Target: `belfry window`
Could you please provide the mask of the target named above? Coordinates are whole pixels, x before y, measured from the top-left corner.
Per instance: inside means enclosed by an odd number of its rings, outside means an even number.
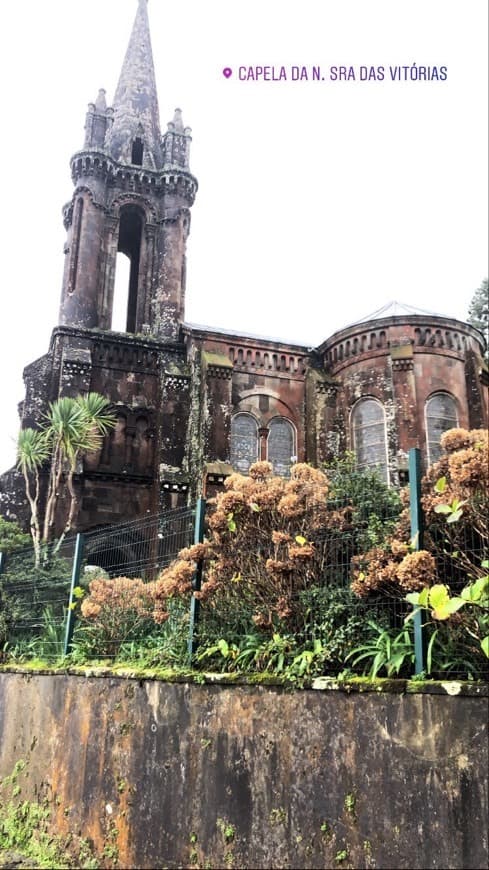
[[[447,430],[458,426],[458,420],[457,409],[455,400],[450,394],[444,393],[437,393],[429,398],[426,404],[426,424],[428,463],[431,464],[440,458],[442,451],[440,440],[442,434]]]
[[[268,451],[268,459],[272,465],[274,474],[281,476],[288,477],[290,473],[291,464],[295,461],[295,433],[292,424],[286,419],[282,417],[275,417],[270,421],[267,445]]]
[[[120,216],[118,250],[114,296],[112,311],[112,329],[133,333],[137,331],[137,315],[140,259],[143,224],[143,216],[139,209],[134,206],[125,206],[121,211]]]
[[[132,146],[131,163],[134,165],[142,166],[144,149],[143,142],[141,138],[138,137],[134,139]]]
[[[359,401],[354,407],[351,420],[353,446],[356,456],[357,469],[377,469],[387,484],[389,480],[388,471],[385,415],[383,405],[375,399],[366,398]]]
[[[230,463],[235,470],[243,474],[247,474],[251,465],[258,460],[258,428],[254,417],[247,413],[238,413],[231,419],[230,454]]]

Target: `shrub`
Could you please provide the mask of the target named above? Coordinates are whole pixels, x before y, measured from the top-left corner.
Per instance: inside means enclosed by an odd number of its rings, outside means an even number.
[[[357,595],[364,596],[379,592],[399,596],[406,592],[415,592],[439,582],[449,582],[456,588],[471,579],[483,576],[485,572],[482,563],[489,539],[489,464],[487,431],[452,429],[444,433],[440,441],[445,453],[439,461],[430,466],[422,482],[422,504],[425,520],[424,550],[410,553],[410,531],[407,490],[402,493],[405,507],[391,536],[383,543],[354,558],[352,588]]]
[[[324,473],[305,464],[294,465],[289,480],[273,476],[271,465],[265,461],[251,465],[249,478],[239,474],[230,475],[225,484],[225,491],[216,497],[209,521],[208,541],[180,552],[178,559],[160,575],[155,587],[155,619],[163,622],[167,617],[169,600],[173,597],[190,596],[196,561],[206,560],[206,580],[201,591],[195,594],[207,607],[222,612],[245,609],[251,612],[252,624],[271,633],[278,624],[295,631],[302,620],[299,592],[312,586],[320,580],[328,554],[325,545],[317,546],[317,538],[327,528],[339,527],[346,522],[346,511],[330,511],[327,506],[328,480]]]
[[[140,579],[118,577],[109,579],[96,578],[89,583],[89,595],[81,601],[81,612],[86,624],[78,629],[77,635],[78,643],[83,637],[87,651],[90,655],[109,656],[116,656],[121,645],[130,640],[134,640],[150,631],[154,625],[153,616],[153,584],[145,583]]]
[[[24,533],[17,522],[7,520],[0,516],[0,552],[4,554],[27,547],[30,542],[30,536]]]

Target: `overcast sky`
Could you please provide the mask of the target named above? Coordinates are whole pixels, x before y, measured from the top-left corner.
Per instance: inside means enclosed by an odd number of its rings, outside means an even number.
[[[348,323],[394,300],[464,319],[473,293],[487,273],[487,0],[177,0],[149,0],[149,11],[163,131],[178,105],[193,133],[191,168],[199,182],[188,249],[187,321],[315,344]],[[103,86],[112,100],[138,0],[18,0],[1,8],[0,59],[2,88],[2,259],[0,360],[2,379],[1,471],[13,463],[17,402],[23,398],[22,368],[47,351],[51,331],[57,322],[65,239],[60,208],[73,195],[68,158],[83,145],[85,108]],[[274,67],[276,78],[285,67],[286,81],[238,80],[238,67]],[[447,67],[447,80],[419,80],[419,67]],[[384,79],[361,80],[362,68],[384,67]],[[350,79],[333,79],[332,67],[346,66]],[[408,81],[399,81],[391,67],[409,67]],[[292,81],[292,67],[306,68],[307,80]],[[320,67],[322,81],[312,81],[312,66]],[[222,75],[225,66],[234,69],[231,78]]]

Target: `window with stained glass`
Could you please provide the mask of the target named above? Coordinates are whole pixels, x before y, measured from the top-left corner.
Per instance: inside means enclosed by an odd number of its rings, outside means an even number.
[[[258,458],[258,428],[255,420],[250,414],[240,413],[232,417],[231,424],[230,451],[230,463],[235,470],[243,474],[248,474],[249,468]]]
[[[442,453],[440,442],[441,435],[447,430],[458,426],[458,419],[456,403],[454,398],[450,395],[446,393],[438,393],[429,398],[426,404],[426,422],[428,453],[428,462],[431,464],[439,459]]]
[[[275,417],[270,421],[267,445],[268,449],[268,459],[272,465],[274,474],[281,476],[289,476],[292,463],[295,461],[295,433],[292,424],[286,419],[282,417]]]
[[[383,479],[388,483],[388,471],[385,414],[381,403],[374,399],[367,398],[358,402],[352,412],[352,425],[353,443],[358,469],[377,468]]]

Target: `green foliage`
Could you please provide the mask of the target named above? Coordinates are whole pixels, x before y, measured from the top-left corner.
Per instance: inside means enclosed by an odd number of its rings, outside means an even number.
[[[64,839],[58,836],[53,836],[51,825],[51,811],[49,799],[40,792],[36,801],[25,800],[23,793],[25,779],[28,774],[26,762],[21,760],[16,763],[11,775],[0,781],[0,852],[10,850],[23,855],[27,861],[32,860],[32,866],[54,870],[79,866],[92,870],[96,870],[99,865],[86,841],[71,835]]]
[[[344,805],[346,812],[354,818],[356,817],[356,796],[353,792],[345,794]]]
[[[53,610],[53,607],[49,605],[43,609],[41,633],[32,643],[33,653],[35,657],[48,660],[57,660],[63,656],[64,648],[65,626],[65,620],[56,616]]]
[[[375,634],[380,624],[386,631],[389,623],[386,609],[364,604],[355,597],[348,587],[314,587],[301,593],[303,618],[303,626],[294,634],[283,630],[274,632],[271,638],[265,635],[250,623],[246,633],[233,632],[212,640],[208,633],[202,641],[195,662],[198,667],[226,672],[265,673],[282,676],[287,680],[294,682],[328,673],[337,673],[343,671],[351,649]],[[378,621],[375,625],[367,619],[374,614]]]
[[[480,646],[485,656],[489,659],[489,574],[475,580],[469,584],[457,595],[452,595],[448,586],[441,584],[437,584],[418,593],[411,593],[406,596],[406,600],[418,609],[430,609],[432,619],[439,621],[449,620],[452,616],[463,608],[470,611],[468,618],[464,620],[462,624],[469,635],[480,642]]]
[[[488,280],[486,277],[482,282],[479,288],[476,289],[471,300],[468,311],[468,322],[481,331],[485,337],[487,343],[489,346],[489,287]],[[489,348],[486,348],[485,358],[487,363],[489,360]]]
[[[0,516],[0,553],[6,554],[11,552],[17,550],[27,547],[30,541],[30,536],[24,533],[17,522],[7,520]]]
[[[76,623],[70,656],[70,660],[78,664],[109,655],[118,663],[123,663],[140,668],[156,668],[179,669],[188,667],[188,653],[189,613],[185,604],[176,600],[169,604],[169,619],[157,628],[152,620],[145,619],[136,623],[115,625],[113,633],[101,632],[96,624],[80,621]]]
[[[451,504],[439,504],[434,507],[434,512],[445,515],[447,523],[452,523],[457,522],[463,515],[462,507],[468,502],[454,498]]]
[[[352,650],[346,657],[347,661],[351,659],[353,668],[363,661],[363,672],[373,679],[384,669],[388,677],[399,676],[409,668],[405,675],[409,676],[415,660],[414,641],[412,632],[409,626],[405,626],[401,631],[396,633],[392,630],[386,629],[369,620],[368,623],[375,634],[371,639]]]
[[[429,677],[440,679],[452,678],[474,680],[487,680],[488,676],[487,659],[482,651],[480,643],[472,638],[464,629],[462,625],[454,625],[448,620],[437,624],[437,628],[432,632],[433,623],[426,625],[425,629],[430,637],[428,647],[430,666]]]
[[[230,843],[235,839],[236,831],[235,827],[228,821],[224,819],[218,818],[217,821],[217,825],[218,829],[222,835],[226,843]]]
[[[372,633],[368,622],[369,618],[386,629],[389,625],[389,615],[387,609],[381,605],[377,606],[372,603],[367,604],[356,597],[349,587],[341,586],[316,587],[301,593],[304,619],[301,635],[308,644],[317,640],[321,643],[328,672],[337,673],[344,668],[348,653]]]
[[[348,451],[334,459],[325,466],[325,471],[330,481],[329,502],[331,506],[350,504],[352,508],[350,535],[355,553],[362,552],[383,543],[393,530],[401,510],[401,502],[398,492],[383,481],[377,470],[365,469],[361,470],[356,468],[355,453]]]
[[[67,604],[71,571],[71,561],[55,556],[50,563],[36,568],[34,563],[32,548],[18,552],[12,552],[7,559],[5,572],[0,579],[0,644],[4,645],[4,655],[14,657],[33,655],[37,657],[39,650],[38,643],[42,637],[46,652],[48,643],[59,643],[64,630],[65,610]],[[60,648],[52,645],[51,650]]]

